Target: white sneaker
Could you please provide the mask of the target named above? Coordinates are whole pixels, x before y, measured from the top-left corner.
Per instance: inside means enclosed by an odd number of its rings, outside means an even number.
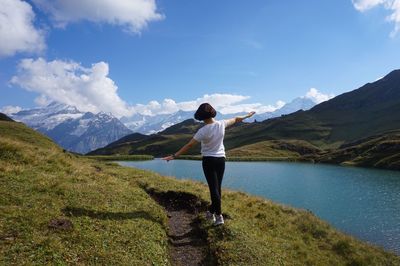
[[[214,214],[209,211],[207,211],[205,216],[207,217],[205,218],[213,223],[217,222],[216,221],[216,219],[215,214]]]
[[[215,226],[224,224],[224,219],[222,215],[222,214],[220,215],[216,215],[216,218],[214,224]]]

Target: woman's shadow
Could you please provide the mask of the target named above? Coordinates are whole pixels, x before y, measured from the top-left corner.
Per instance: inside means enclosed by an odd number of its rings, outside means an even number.
[[[73,217],[80,217],[84,216],[89,217],[94,219],[107,220],[121,220],[140,219],[144,219],[164,225],[163,224],[161,217],[157,219],[147,212],[143,211],[127,212],[113,212],[97,211],[83,208],[71,207],[65,207],[62,211],[66,216]]]

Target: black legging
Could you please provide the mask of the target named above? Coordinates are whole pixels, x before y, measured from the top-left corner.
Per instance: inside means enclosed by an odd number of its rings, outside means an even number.
[[[221,186],[225,168],[225,157],[216,157],[204,156],[202,160],[202,164],[204,173],[209,187],[211,198],[211,205],[209,211],[218,215],[222,214],[221,213]]]

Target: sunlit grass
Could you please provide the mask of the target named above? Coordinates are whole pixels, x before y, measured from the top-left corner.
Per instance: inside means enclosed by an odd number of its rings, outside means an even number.
[[[0,121],[0,265],[63,265],[68,264],[91,265],[168,265],[168,233],[166,212],[145,191],[150,188],[159,191],[185,191],[205,200],[209,200],[208,189],[204,184],[191,181],[180,181],[142,170],[125,168],[113,163],[78,156],[65,152],[45,137],[20,124]],[[394,255],[342,234],[307,211],[286,207],[258,197],[253,197],[243,193],[223,190],[223,209],[227,218],[225,226],[216,228],[202,220],[202,225],[208,235],[208,242],[219,263],[223,265],[399,265],[400,259]],[[71,221],[72,226],[64,228],[55,228],[51,226],[54,219]]]

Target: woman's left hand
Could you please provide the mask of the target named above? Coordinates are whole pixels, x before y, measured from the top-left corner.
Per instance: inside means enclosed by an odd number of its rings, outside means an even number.
[[[170,160],[174,160],[175,159],[173,155],[169,155],[171,156],[167,156],[163,158],[162,159],[162,160],[166,160],[168,163]]]
[[[252,111],[253,112],[248,113],[246,117],[247,118],[249,118],[253,116],[256,112]]]

